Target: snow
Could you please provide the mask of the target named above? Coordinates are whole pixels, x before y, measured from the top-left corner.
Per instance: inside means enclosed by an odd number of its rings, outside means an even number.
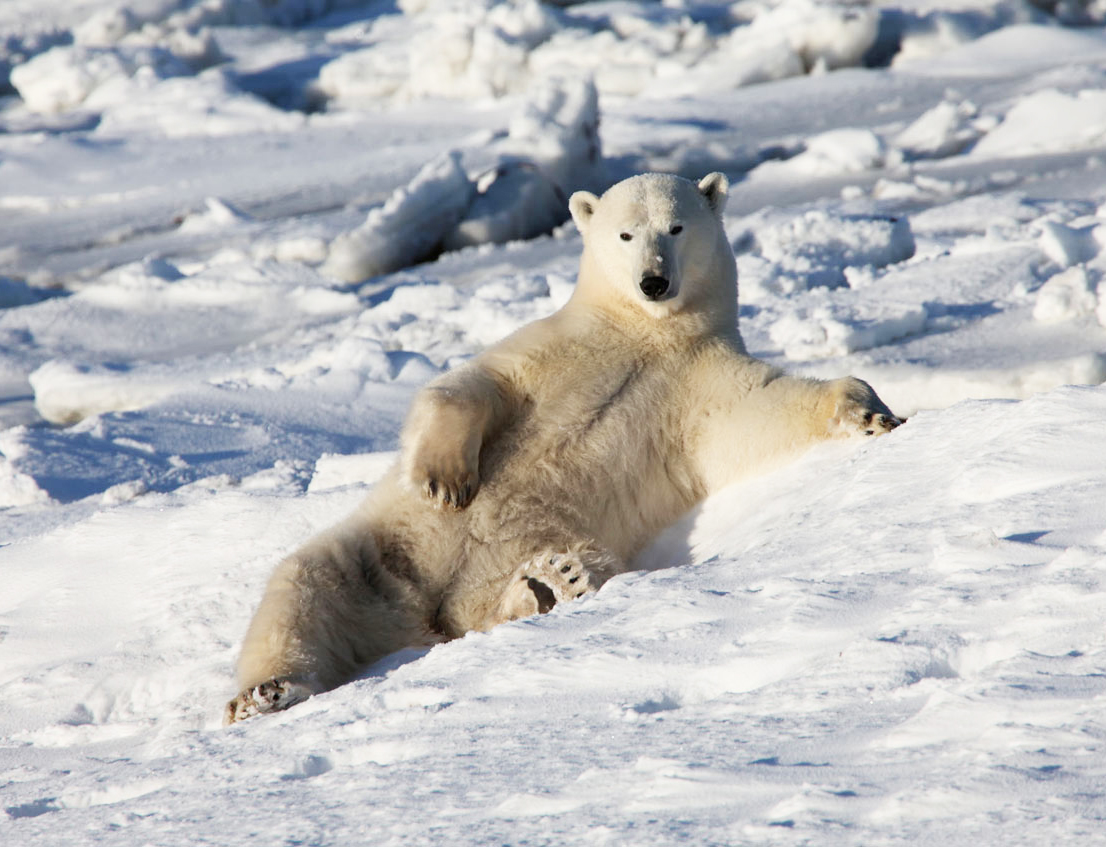
[[[1106,5],[978,0],[564,3],[340,0],[5,0],[0,14],[0,218],[0,776],[3,840],[15,844],[676,844],[1089,844],[1100,838],[1105,818],[1106,574],[1106,46]],[[649,168],[731,176],[726,227],[739,259],[742,332],[752,353],[798,373],[866,378],[908,423],[878,441],[831,445],[721,493],[661,535],[629,574],[550,614],[386,659],[356,681],[271,718],[220,728],[237,648],[273,564],[349,511],[392,464],[406,404],[424,381],[568,300],[581,243],[565,216],[564,197]]]

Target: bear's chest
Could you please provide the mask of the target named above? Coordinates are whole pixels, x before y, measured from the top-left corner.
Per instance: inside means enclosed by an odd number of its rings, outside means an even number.
[[[601,350],[584,347],[552,358],[540,365],[541,378],[533,380],[514,428],[511,449],[531,456],[569,462],[575,457],[588,462],[625,459],[628,455],[661,450],[664,442],[677,438],[679,381],[669,364],[650,356],[626,355],[618,350]]]

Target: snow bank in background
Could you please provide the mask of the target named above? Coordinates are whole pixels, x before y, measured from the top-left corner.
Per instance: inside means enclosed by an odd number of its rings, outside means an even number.
[[[172,394],[179,384],[179,375],[167,375],[161,380],[145,380],[125,372],[129,369],[112,368],[102,365],[82,365],[69,362],[49,361],[33,372],[28,378],[35,395],[35,406],[44,419],[56,424],[71,424],[90,416],[112,411],[127,411],[142,408]]]
[[[604,185],[604,168],[600,149],[598,95],[591,81],[565,78],[541,85],[511,122],[506,137],[474,153],[482,159],[491,159],[495,164],[471,181],[460,166],[460,152],[427,165],[406,188],[398,190],[382,208],[374,209],[362,226],[337,238],[332,244],[323,272],[350,281],[358,281],[415,264],[446,250],[530,238],[548,232],[568,218],[567,197],[578,188],[598,190]]]
[[[187,67],[168,51],[158,48],[140,48],[125,50],[78,47],[57,47],[11,70],[11,81],[29,108],[41,112],[59,112],[77,107],[91,98],[90,107],[119,98],[120,90],[129,91],[138,86],[152,84],[154,80],[191,73]]]
[[[1099,143],[1106,138],[1106,90],[1082,90],[1072,96],[1056,90],[1043,90],[1024,96],[1008,111],[1000,124],[977,142],[971,152],[977,156],[1009,156],[1082,149]]]
[[[550,231],[568,218],[567,199],[575,190],[601,191],[607,185],[600,145],[598,93],[591,81],[569,79],[550,81],[533,92],[523,109],[511,119],[506,137],[492,145],[488,152],[499,162],[477,182],[477,196],[457,227],[445,237],[444,247],[450,250],[483,243],[500,243],[533,237]]]
[[[364,102],[366,98],[398,97],[404,99],[419,97],[481,98],[523,92],[537,82],[571,73],[593,77],[601,96],[666,95],[733,87],[859,63],[877,36],[879,12],[852,4],[795,0],[765,4],[736,4],[730,13],[643,4],[582,4],[557,16],[536,0],[458,4],[449,0],[413,0],[399,4],[419,34],[406,54],[390,45],[386,36],[395,30],[396,22],[381,17],[366,31],[347,34],[372,44],[336,58],[321,70],[317,89],[328,98],[347,103]]]
[[[130,131],[153,132],[171,138],[205,136],[234,135],[253,131],[289,132],[302,128],[307,121],[301,113],[281,110],[254,96],[241,92],[222,68],[214,68],[195,76],[166,79],[150,86],[138,86],[128,91],[125,96],[112,97],[106,107],[98,129],[105,134],[119,135]],[[90,99],[85,105],[94,105]]]
[[[993,127],[997,121],[992,116],[980,117],[978,107],[969,101],[944,100],[928,110],[895,136],[892,146],[901,150],[910,158],[941,158],[959,153]]]
[[[907,3],[891,12],[885,20],[887,29],[886,37],[893,37],[898,41],[893,47],[893,67],[912,68],[923,64],[926,59],[953,54],[970,42],[986,38],[996,30],[1036,29],[1035,24],[1047,22],[1047,16],[1033,6],[1045,6],[1049,0],[1038,3],[1021,0],[998,0],[994,2],[978,2],[974,0],[922,0]],[[986,72],[987,62],[972,65],[971,73]],[[933,63],[931,67],[941,73],[944,61]],[[883,46],[884,56],[889,48]]]
[[[372,210],[364,224],[352,231],[339,236],[332,244],[322,271],[343,280],[358,281],[405,267],[434,256],[440,251],[443,240],[460,222],[471,202],[473,187],[460,163],[460,153],[452,152],[427,164],[407,186],[397,190],[383,206]]]
[[[829,131],[808,137],[801,152],[783,161],[767,161],[754,168],[749,175],[749,180],[777,180],[863,172],[883,167],[887,162],[887,150],[884,141],[874,132],[864,129],[843,128]]]
[[[925,49],[914,52],[905,38],[893,63],[897,69],[934,77],[989,78],[1034,71],[1055,65],[1058,56],[1066,62],[1099,62],[1106,56],[1106,37],[1098,30],[1069,30],[1047,25],[1028,25],[1031,19],[1043,20],[1019,0],[1007,3],[977,3],[967,0],[967,8],[934,18],[939,39],[931,42]],[[1002,18],[1006,24],[1021,19],[1022,25],[1002,25]],[[996,10],[996,16],[991,18],[990,9]],[[929,60],[939,55],[940,61]]]

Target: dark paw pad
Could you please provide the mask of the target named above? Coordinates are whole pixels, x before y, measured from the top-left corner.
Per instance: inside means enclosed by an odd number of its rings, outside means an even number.
[[[543,614],[551,610],[556,604],[556,598],[552,589],[544,583],[532,577],[527,577],[527,585],[534,594],[538,604],[539,613]]]

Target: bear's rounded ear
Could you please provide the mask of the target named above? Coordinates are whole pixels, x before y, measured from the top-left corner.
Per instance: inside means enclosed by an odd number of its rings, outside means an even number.
[[[592,216],[599,203],[599,198],[587,191],[577,191],[570,196],[569,203],[570,212],[578,229],[581,233],[585,232]]]
[[[712,210],[720,219],[725,208],[729,184],[728,179],[723,173],[713,172],[704,177],[698,184],[698,188]]]

